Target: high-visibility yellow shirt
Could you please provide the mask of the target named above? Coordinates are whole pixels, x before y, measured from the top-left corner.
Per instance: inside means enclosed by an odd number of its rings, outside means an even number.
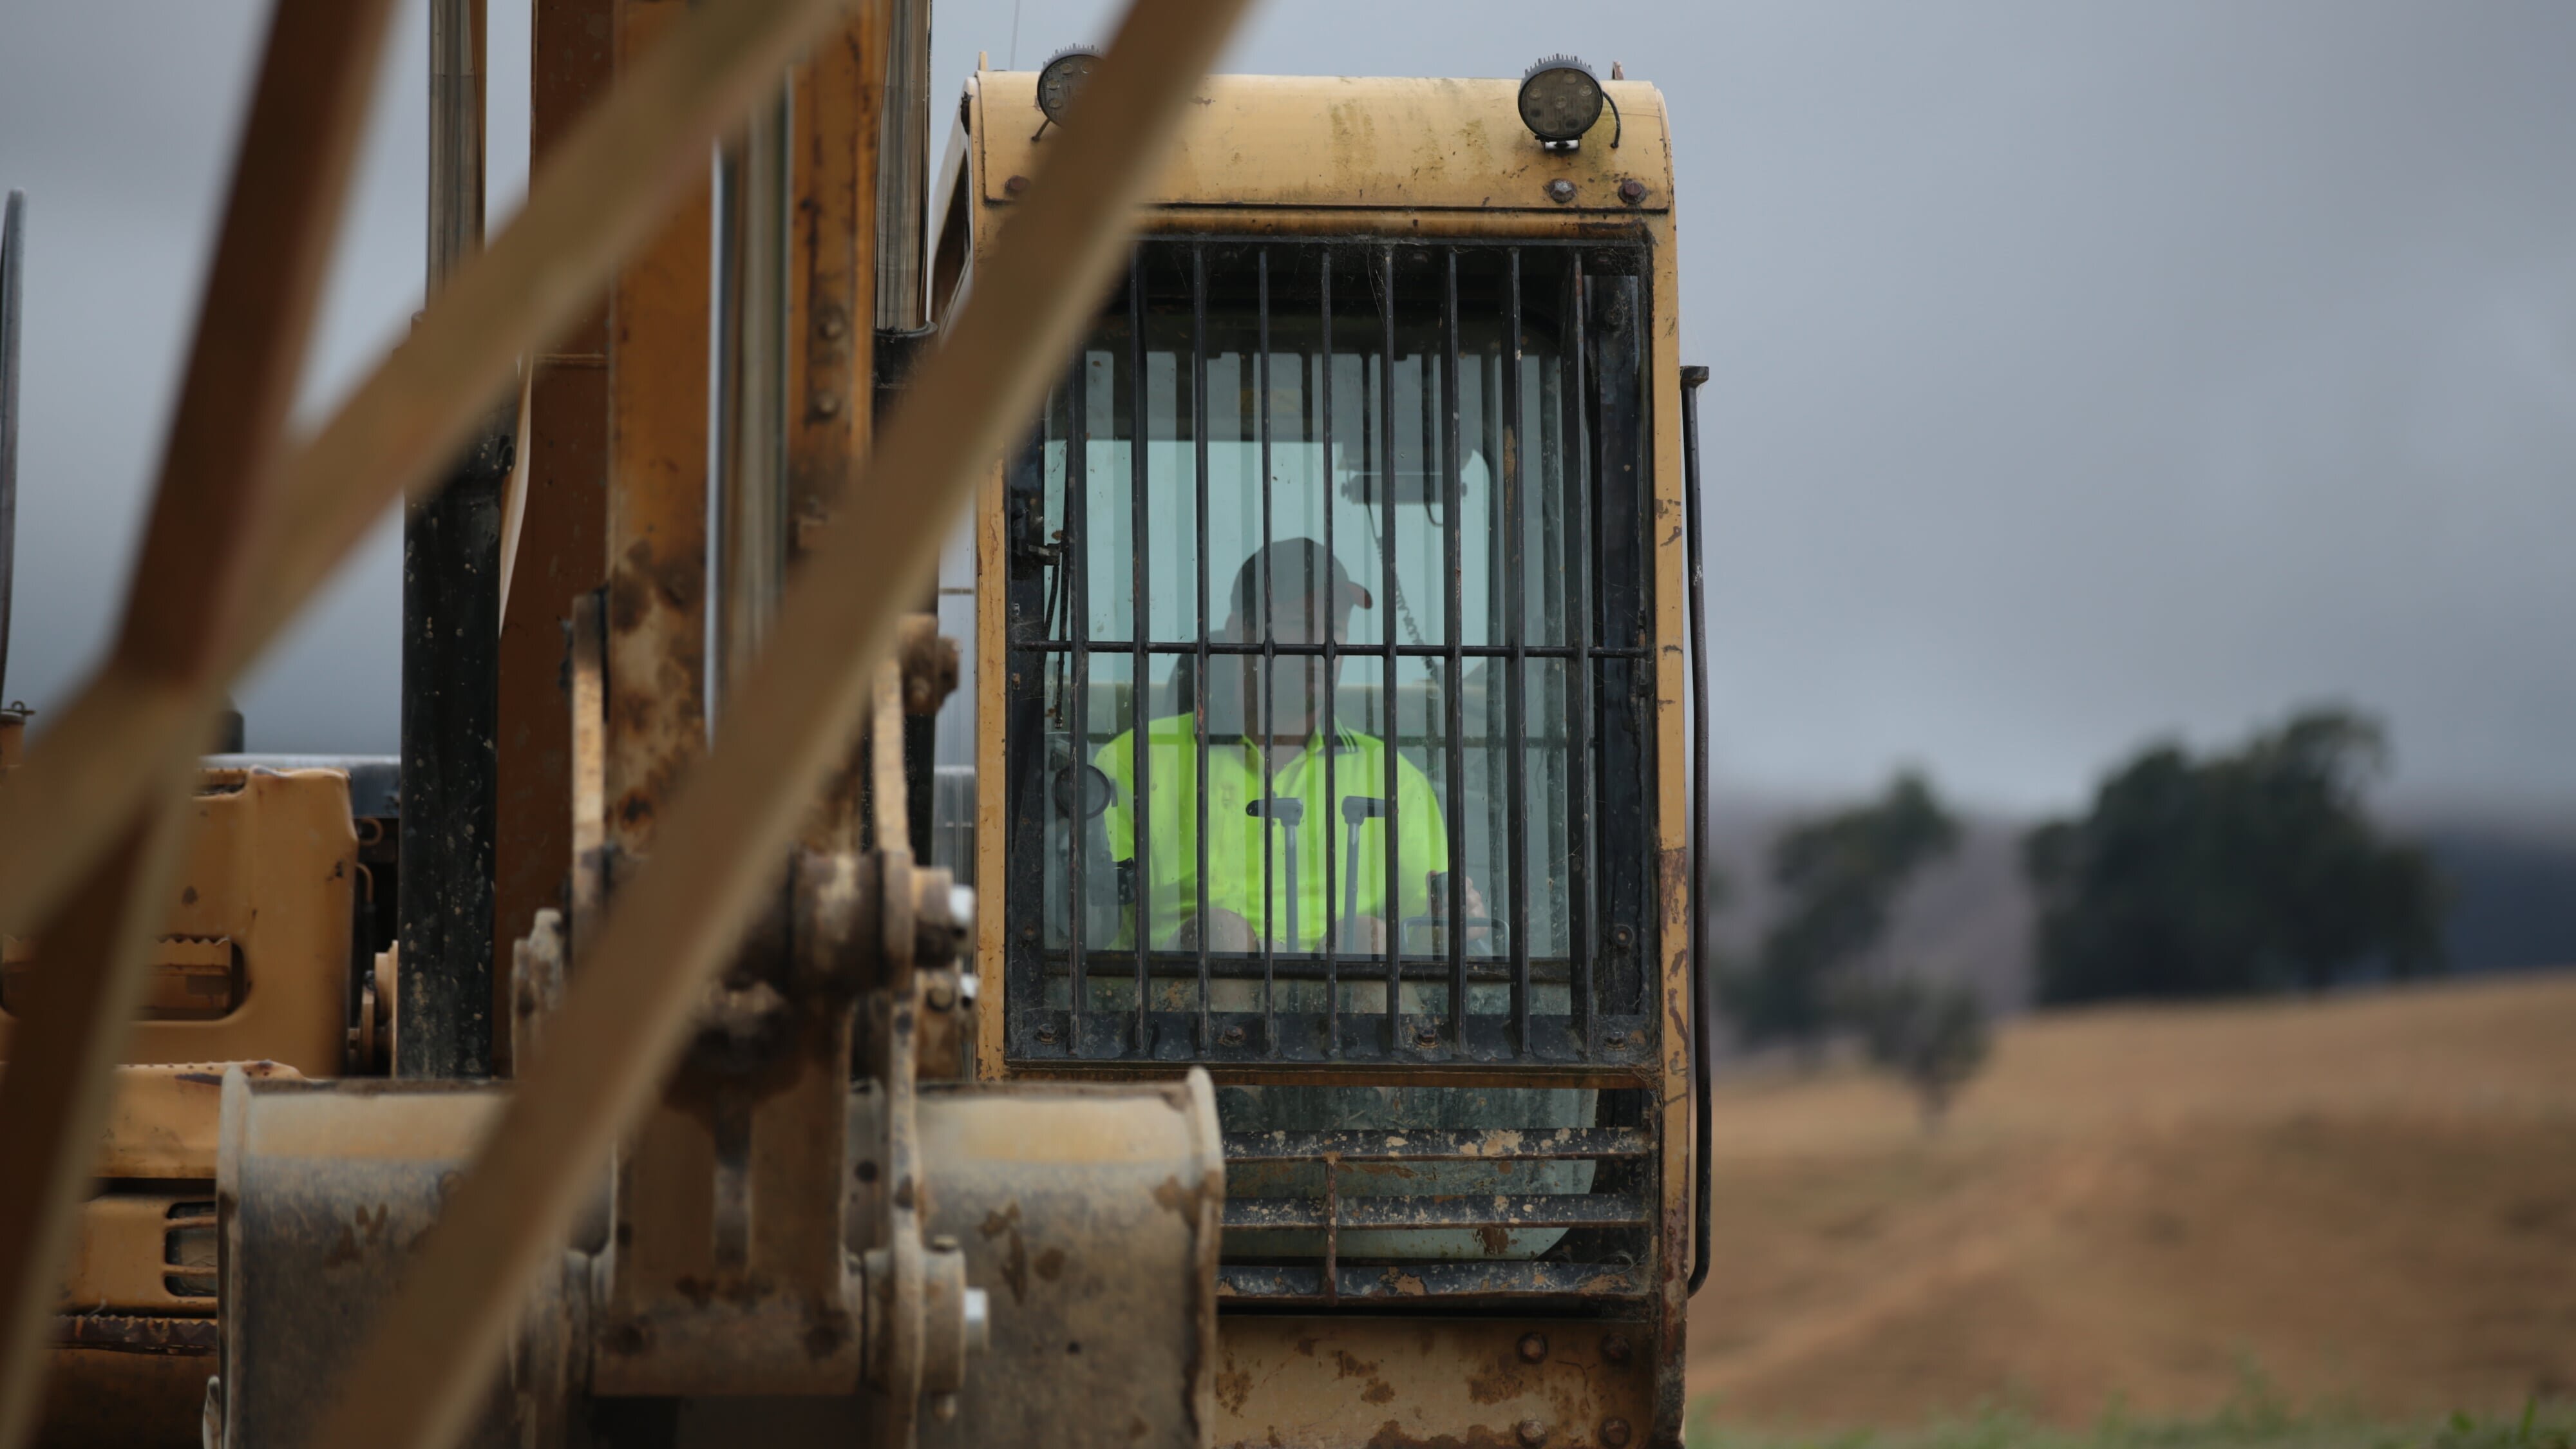
[[[1395,816],[1364,819],[1353,838],[1341,800],[1386,797],[1386,745],[1377,737],[1343,729],[1328,772],[1320,731],[1279,772],[1267,773],[1261,749],[1249,739],[1210,739],[1207,749],[1207,906],[1244,916],[1257,935],[1294,950],[1321,951],[1327,929],[1344,919],[1356,862],[1356,914],[1386,920],[1387,843],[1391,822],[1398,842],[1399,910],[1392,925],[1430,914],[1426,874],[1449,870],[1447,832],[1439,803],[1425,775],[1398,752]],[[1179,714],[1150,720],[1150,822],[1146,893],[1152,941],[1162,943],[1198,911],[1198,762],[1195,715]],[[1117,787],[1103,818],[1110,854],[1120,862],[1133,861],[1136,783],[1132,730],[1102,745],[1093,762]],[[1246,806],[1265,797],[1299,799],[1305,811],[1293,835],[1297,879],[1296,940],[1289,940],[1288,884],[1291,832],[1284,822],[1246,814]]]

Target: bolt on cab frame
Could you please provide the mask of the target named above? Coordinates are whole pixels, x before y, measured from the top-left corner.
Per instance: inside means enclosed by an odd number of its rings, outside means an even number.
[[[1652,86],[1609,82],[1612,109],[1578,145],[1544,145],[1521,125],[1511,81],[1213,77],[1204,85],[1125,275],[1028,442],[996,463],[974,518],[971,750],[944,773],[972,785],[971,823],[940,846],[982,889],[976,1072],[983,1079],[1151,1079],[1204,1065],[1216,1079],[1228,1161],[1216,1443],[1678,1443],[1684,1312],[1694,1268],[1694,1001],[1688,819],[1684,433],[1668,126]],[[1043,123],[1036,74],[981,71],[968,84],[935,200],[944,208],[929,277],[934,318],[953,309],[1061,130]]]

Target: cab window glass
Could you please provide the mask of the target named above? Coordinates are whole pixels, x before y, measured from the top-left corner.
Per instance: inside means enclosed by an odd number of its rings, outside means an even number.
[[[1012,849],[1013,1045],[1043,1054],[1197,1056],[1226,1041],[1224,1016],[1257,1016],[1234,1037],[1259,1054],[1331,1056],[1392,1042],[1401,1017],[1423,1016],[1465,1051],[1479,1031],[1513,1057],[1633,1004],[1644,903],[1609,895],[1644,869],[1605,870],[1603,853],[1646,850],[1644,749],[1611,759],[1604,745],[1642,742],[1643,591],[1605,588],[1608,569],[1642,573],[1641,437],[1602,438],[1603,383],[1635,393],[1636,258],[1598,249],[1203,242],[1148,242],[1010,471]],[[1607,409],[1614,431],[1643,432],[1633,395]],[[1624,332],[1600,326],[1605,299],[1619,302]]]

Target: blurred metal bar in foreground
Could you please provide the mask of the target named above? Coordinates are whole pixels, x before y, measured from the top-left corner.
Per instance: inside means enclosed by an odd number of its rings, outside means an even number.
[[[382,359],[329,420],[283,465],[240,620],[205,677],[180,683],[110,666],[64,706],[0,798],[0,931],[23,932],[61,899],[87,866],[118,837],[147,788],[136,761],[192,757],[221,685],[249,664],[310,599],[395,498],[435,486],[442,463],[467,440],[506,383],[518,355],[573,325],[612,269],[658,226],[672,197],[704,178],[704,149],[766,92],[800,47],[841,12],[833,0],[734,0],[692,7],[541,171],[517,220],[454,279],[402,345]]]
[[[902,485],[849,491],[870,509],[829,524],[726,715],[722,744],[689,776],[665,816],[658,852],[643,866],[578,966],[540,1057],[414,1262],[401,1291],[366,1340],[315,1441],[325,1449],[432,1449],[452,1442],[528,1285],[568,1235],[582,1196],[676,1057],[702,985],[742,932],[822,781],[856,732],[902,612],[926,584],[941,539],[982,468],[1031,414],[1111,279],[1131,222],[1188,100],[1240,13],[1245,0],[1138,0],[963,312],[892,425],[868,471]]]
[[[167,735],[113,762],[135,791],[121,810],[92,812],[93,848],[62,868],[63,883],[82,880],[37,934],[55,947],[55,969],[38,974],[0,1091],[0,1449],[14,1449],[39,1405],[43,1347],[77,1203],[90,1176],[127,1031],[138,1002],[147,948],[161,922],[189,802],[179,780],[204,736],[275,491],[272,472],[300,374],[390,8],[389,0],[281,0],[273,13],[212,267],[202,295],[185,382],[164,451],[154,506],[107,673],[192,702],[166,717]],[[9,821],[8,838],[23,852],[61,849],[40,821]]]
[[[887,0],[892,47],[886,60],[874,216],[876,242],[873,323],[877,329],[900,331],[920,328],[927,322],[924,267],[927,242],[928,170],[931,160],[929,78],[931,41],[930,0]]]

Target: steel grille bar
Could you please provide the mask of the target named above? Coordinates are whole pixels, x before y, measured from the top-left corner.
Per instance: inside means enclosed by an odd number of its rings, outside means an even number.
[[[1327,611],[1321,687],[1324,702],[1326,802],[1323,896],[1326,926],[1322,941],[1325,965],[1326,1056],[1340,1058],[1339,961],[1342,934],[1350,925],[1335,913],[1341,901],[1335,868],[1341,854],[1333,848],[1333,832],[1341,806],[1337,785],[1337,764],[1341,741],[1338,720],[1339,650],[1343,613],[1338,596]],[[1332,280],[1335,257],[1331,250],[1319,251],[1319,334],[1315,383],[1320,411],[1321,462],[1318,483],[1322,493],[1323,543],[1329,569],[1339,568],[1334,525],[1338,508],[1333,475],[1333,429],[1332,406],[1335,359],[1333,344]]]
[[[1336,1205],[1305,1198],[1230,1197],[1224,1204],[1224,1227],[1230,1231],[1321,1228],[1329,1224],[1344,1229],[1528,1228],[1623,1227],[1642,1225],[1650,1219],[1645,1200],[1633,1194],[1474,1194],[1427,1196],[1340,1196]]]
[[[1393,613],[1397,592],[1394,553],[1396,536],[1394,415],[1395,307],[1393,248],[1387,245],[1379,250],[1380,283],[1379,298],[1383,331],[1379,373],[1380,400],[1379,423],[1380,469],[1378,483],[1384,507],[1384,527],[1380,536],[1384,595],[1388,601],[1388,616],[1380,621],[1384,685],[1382,708],[1385,735],[1382,748],[1385,800],[1383,851],[1386,867],[1386,892],[1381,910],[1387,982],[1384,1009],[1389,1053],[1400,1053],[1404,1048],[1401,1027],[1401,825],[1399,781],[1400,727],[1398,719],[1399,682]]]
[[[1255,381],[1256,385],[1255,422],[1258,449],[1261,557],[1259,572],[1263,590],[1261,737],[1258,752],[1264,800],[1275,798],[1271,746],[1276,737],[1275,672],[1276,574],[1270,552],[1274,541],[1270,409],[1270,360],[1269,247],[1256,250],[1257,302]],[[1273,919],[1274,883],[1274,836],[1290,833],[1265,814],[1262,829],[1263,889],[1261,949],[1263,979],[1261,1012],[1264,1055],[1278,1055],[1275,994],[1276,924]],[[1293,920],[1297,903],[1290,901],[1288,914]]]
[[[1651,1292],[1647,1272],[1635,1268],[1594,1263],[1509,1262],[1411,1263],[1384,1266],[1340,1265],[1329,1285],[1318,1267],[1221,1264],[1218,1270],[1219,1297],[1293,1302],[1390,1301],[1416,1302],[1427,1296],[1445,1298],[1528,1298],[1635,1299]]]
[[[1442,479],[1444,494],[1444,569],[1446,576],[1446,673],[1444,690],[1448,808],[1445,813],[1448,841],[1446,946],[1450,965],[1450,1034],[1457,1056],[1466,1056],[1468,1000],[1465,955],[1467,928],[1464,903],[1466,877],[1463,685],[1463,577],[1461,537],[1464,529],[1460,452],[1461,436],[1460,355],[1457,248],[1443,250]]]
[[[1210,968],[1218,980],[1249,980],[1257,979],[1262,958],[1257,949],[1239,952],[1210,952]],[[1322,981],[1328,966],[1320,957],[1289,957],[1276,958],[1272,968],[1278,979],[1292,981]],[[1196,973],[1196,957],[1188,952],[1159,950],[1148,956],[1153,976],[1163,979],[1186,978]],[[1446,981],[1450,966],[1444,957],[1415,955],[1404,958],[1401,966],[1407,981]],[[1507,984],[1513,977],[1509,961],[1470,958],[1465,967],[1472,982]],[[1571,957],[1539,959],[1532,964],[1536,980],[1552,984],[1570,981]]]
[[[1209,638],[1209,466],[1206,385],[1208,361],[1205,244],[1196,244],[1191,248],[1194,367],[1192,393],[1196,502],[1197,661],[1194,679],[1193,726],[1196,760],[1196,917],[1198,988],[1198,1047],[1203,1054],[1216,1048],[1211,1022],[1211,949],[1209,922],[1208,794],[1209,790],[1209,694],[1211,686]]]
[[[1589,655],[1594,597],[1589,453],[1583,411],[1586,336],[1585,287],[1581,253],[1575,253],[1569,271],[1567,379],[1564,395],[1567,415],[1565,457],[1577,460],[1567,487],[1571,567],[1577,578],[1569,610],[1574,673],[1569,771],[1573,887],[1571,952],[1578,972],[1572,1009],[1578,1018],[1578,1038],[1587,1057],[1597,1055],[1597,1016],[1594,999],[1595,911],[1592,898],[1591,743],[1594,668]]]
[[[1089,777],[1082,769],[1089,761],[1089,677],[1091,624],[1088,559],[1090,544],[1088,511],[1089,339],[1076,350],[1070,386],[1064,469],[1067,528],[1061,558],[1069,571],[1070,621],[1079,621],[1071,637],[1071,690],[1063,706],[1068,713],[1072,748],[1071,770],[1079,785],[1068,813],[1068,900],[1071,1045],[1076,1057],[1088,1052],[1087,865],[1089,850]]]
[[[1652,1136],[1639,1128],[1559,1128],[1555,1129],[1416,1129],[1282,1130],[1224,1134],[1223,1147],[1228,1164],[1311,1162],[1331,1156],[1346,1164],[1383,1162],[1413,1164],[1448,1161],[1495,1162],[1643,1157],[1653,1150]]]
[[[1135,1043],[1140,1051],[1150,1044],[1148,960],[1150,950],[1153,816],[1152,801],[1151,668],[1144,642],[1151,633],[1150,592],[1148,560],[1147,435],[1149,424],[1146,372],[1143,248],[1134,248],[1129,257],[1130,380],[1131,584],[1131,621],[1135,638],[1130,695],[1130,751],[1134,768],[1135,796],[1130,812],[1130,840],[1135,888],[1130,914],[1135,958]]]
[[[1327,646],[1276,642],[1271,645],[1210,642],[1205,646],[1214,655],[1256,656],[1272,653],[1288,657],[1321,657],[1327,653]],[[1093,648],[1105,642],[1132,648],[1132,641],[1109,635],[1093,641],[1065,639],[1013,641],[1013,649],[1043,654],[1069,653],[1079,642]],[[1647,649],[1596,643],[1586,651],[1590,659],[1643,659],[1650,653]],[[1463,658],[1509,659],[1514,653],[1512,646],[1461,644],[1456,649]],[[1447,660],[1451,645],[1398,645],[1395,650],[1397,657]],[[1148,641],[1143,647],[1150,654],[1191,655],[1202,647],[1199,641]],[[1527,645],[1520,651],[1525,658],[1573,659],[1577,650],[1567,646]]]
[[[1530,1051],[1531,1025],[1526,779],[1529,763],[1526,721],[1527,658],[1525,585],[1524,474],[1520,433],[1521,251],[1507,249],[1499,405],[1502,434],[1500,481],[1505,525],[1504,555],[1507,649],[1506,716],[1510,749],[1507,782],[1507,841],[1512,969],[1512,1017],[1516,1051]]]

